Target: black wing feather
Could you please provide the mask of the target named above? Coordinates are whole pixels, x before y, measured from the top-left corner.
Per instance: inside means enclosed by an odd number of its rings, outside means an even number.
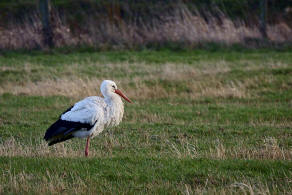
[[[92,125],[87,123],[83,123],[71,121],[62,120],[60,117],[56,122],[49,127],[46,132],[44,138],[47,141],[49,141],[49,146],[57,143],[65,141],[74,137],[72,134],[77,131],[83,129],[85,129],[90,130],[94,125],[95,124]],[[70,108],[66,110],[63,114],[71,110],[72,108],[71,106]]]
[[[55,139],[51,141],[50,141],[48,145],[50,146],[55,144],[61,142],[65,141],[74,137],[73,135],[68,135],[70,136],[62,137],[64,138]]]

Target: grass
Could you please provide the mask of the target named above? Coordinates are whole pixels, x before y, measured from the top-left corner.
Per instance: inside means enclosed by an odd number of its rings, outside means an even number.
[[[29,158],[18,157],[10,159],[1,159],[0,163],[10,164],[13,168],[14,175],[21,175],[19,180],[10,186],[12,188],[17,187],[20,191],[22,186],[29,185],[33,182],[48,189],[47,184],[51,184],[58,183],[53,192],[66,192],[73,193],[83,188],[83,193],[103,193],[107,192],[116,193],[180,193],[185,190],[185,186],[195,186],[206,185],[214,187],[218,187],[218,185],[227,186],[236,190],[236,186],[232,187],[229,183],[241,177],[237,175],[245,171],[247,176],[252,180],[257,177],[259,179],[266,177],[270,178],[269,184],[274,185],[282,185],[278,179],[286,180],[287,176],[285,173],[291,165],[287,162],[272,162],[250,161],[234,160],[224,161],[201,159],[192,160],[188,159],[179,160],[158,158],[160,159],[146,158],[122,157],[89,159],[66,159],[52,158],[48,159],[38,158]],[[42,178],[41,181],[36,180],[35,176]],[[272,173],[270,169],[278,170]],[[175,183],[177,186],[170,185]],[[25,172],[30,174],[24,174]]]
[[[0,193],[153,193],[182,193],[186,194],[219,193],[263,193],[270,194],[291,192],[292,149],[292,111],[291,107],[292,91],[292,58],[291,51],[268,50],[228,50],[208,51],[204,50],[176,51],[167,50],[155,51],[126,51],[106,52],[80,51],[65,53],[56,50],[52,53],[34,52],[7,52],[0,56],[0,182]],[[126,105],[124,120],[118,127],[107,130],[92,140],[90,157],[85,160],[83,152],[85,140],[76,139],[49,148],[42,138],[47,127],[56,120],[60,113],[75,102],[89,95],[100,95],[99,88],[100,82],[107,78],[115,80],[122,89],[135,103]]]

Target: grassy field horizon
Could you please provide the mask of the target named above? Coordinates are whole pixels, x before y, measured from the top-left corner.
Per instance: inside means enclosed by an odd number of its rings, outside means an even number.
[[[5,52],[0,55],[0,193],[7,194],[55,193],[76,194],[110,193],[129,194],[139,193],[180,194],[236,193],[249,194],[290,194],[292,190],[292,60],[291,50],[255,49],[234,50],[230,49],[208,50],[197,49],[176,51],[168,50],[114,51],[99,51],[49,52]],[[91,151],[89,158],[84,157],[85,140],[75,139],[50,147],[42,139],[46,130],[58,117],[61,113],[77,101],[92,95],[101,95],[99,87],[103,79],[115,80],[117,84],[134,103],[125,103],[125,114],[122,123],[117,127],[106,130],[92,140]]]

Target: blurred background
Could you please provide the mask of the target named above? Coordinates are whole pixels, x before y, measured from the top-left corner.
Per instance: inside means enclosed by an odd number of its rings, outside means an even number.
[[[48,47],[72,47],[79,46],[93,47],[99,49],[123,49],[169,47],[178,47],[189,48],[200,47],[207,43],[215,43],[227,45],[238,44],[250,47],[256,47],[270,45],[289,44],[292,40],[292,0],[138,0],[31,0],[0,0],[0,49],[38,49]]]

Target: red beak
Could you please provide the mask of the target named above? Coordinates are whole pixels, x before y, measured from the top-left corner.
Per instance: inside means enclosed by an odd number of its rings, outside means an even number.
[[[132,101],[128,98],[118,89],[116,89],[115,92],[117,94],[124,98],[124,99],[130,103],[132,103]]]

